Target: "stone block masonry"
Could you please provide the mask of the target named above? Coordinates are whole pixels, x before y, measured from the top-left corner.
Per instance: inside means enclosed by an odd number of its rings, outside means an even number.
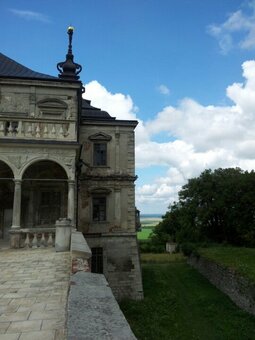
[[[105,278],[102,274],[97,274],[82,272],[77,272],[71,279],[70,291],[68,301],[68,318],[67,322],[68,334],[67,340],[80,340],[84,339],[91,340],[97,339],[104,340],[110,339],[115,340],[134,340],[136,339],[118,305]]]
[[[233,270],[202,257],[191,256],[188,261],[188,263],[200,272],[204,276],[214,285],[224,293],[228,295],[233,302],[238,306],[244,310],[254,315],[255,315],[255,283],[248,280],[248,279],[241,276]]]
[[[37,340],[66,340],[66,305],[70,276],[70,252],[56,253],[53,247],[48,249],[10,250],[0,250],[0,339],[7,340],[15,339],[24,340],[36,339]]]

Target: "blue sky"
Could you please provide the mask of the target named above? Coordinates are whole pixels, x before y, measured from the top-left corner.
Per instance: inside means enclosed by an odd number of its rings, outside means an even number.
[[[87,85],[87,93],[93,104],[99,105],[118,118],[138,119],[140,123],[136,133],[137,145],[136,151],[138,180],[136,184],[137,190],[137,205],[143,213],[164,213],[169,205],[176,197],[178,191],[188,178],[196,176],[206,168],[237,166],[250,170],[254,168],[253,152],[255,131],[253,125],[252,107],[253,103],[253,63],[244,63],[255,58],[255,1],[227,0],[89,0],[62,1],[52,0],[0,0],[0,16],[2,31],[1,52],[21,63],[37,71],[57,76],[56,63],[64,60],[67,47],[66,27],[70,24],[75,27],[73,46],[76,62],[82,64],[81,80]]]

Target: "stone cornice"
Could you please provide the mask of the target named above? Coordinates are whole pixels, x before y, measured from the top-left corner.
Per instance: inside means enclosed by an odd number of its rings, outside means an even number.
[[[123,175],[117,174],[107,175],[101,176],[103,175],[89,175],[83,174],[80,176],[80,180],[83,181],[89,180],[98,181],[127,181],[132,182],[136,181],[137,177],[138,176]]]

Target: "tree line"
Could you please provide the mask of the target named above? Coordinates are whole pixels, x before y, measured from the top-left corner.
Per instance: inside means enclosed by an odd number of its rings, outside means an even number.
[[[152,243],[157,244],[162,244],[168,241],[176,242],[180,244],[187,242],[210,242],[225,243],[240,246],[255,246],[255,172],[244,171],[239,168],[230,168],[224,169],[220,168],[213,171],[211,169],[203,171],[199,177],[190,179],[186,185],[184,185],[178,194],[178,201],[170,205],[168,210],[160,223],[156,226],[151,239]]]

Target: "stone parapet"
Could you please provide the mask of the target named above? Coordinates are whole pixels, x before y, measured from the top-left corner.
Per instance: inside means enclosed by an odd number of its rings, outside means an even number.
[[[82,233],[77,231],[72,231],[71,238],[71,260],[72,266],[71,270],[72,274],[74,274],[79,271],[87,272],[91,272],[90,271],[89,259],[91,258],[91,250],[88,245]]]
[[[67,327],[68,331],[67,338],[69,340],[82,339],[97,339],[104,340],[108,339],[119,340],[135,340],[136,338],[119,307],[103,274],[98,274],[79,272],[71,277],[70,290],[68,300]]]

